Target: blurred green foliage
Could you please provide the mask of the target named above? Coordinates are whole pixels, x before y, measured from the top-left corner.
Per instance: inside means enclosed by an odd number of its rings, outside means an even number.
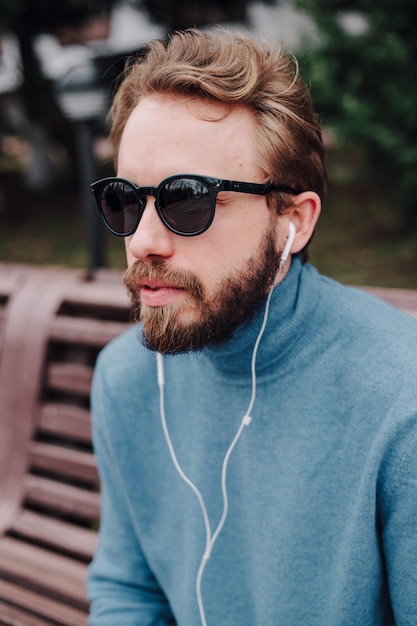
[[[315,104],[324,125],[333,129],[339,145],[347,149],[354,145],[360,148],[356,153],[362,155],[357,160],[355,176],[365,178],[382,187],[387,197],[403,215],[405,222],[417,224],[417,29],[417,1],[411,0],[297,0],[297,4],[312,17],[318,31],[318,37],[314,44],[306,43],[299,57],[301,75],[309,83]]]

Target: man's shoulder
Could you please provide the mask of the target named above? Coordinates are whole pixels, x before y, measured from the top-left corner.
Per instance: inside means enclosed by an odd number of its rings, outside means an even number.
[[[400,324],[405,326],[406,332],[417,335],[417,320],[408,313],[386,300],[372,289],[369,290],[365,287],[345,285],[325,276],[320,276],[322,291],[328,297],[327,301],[334,305],[339,312],[340,316],[348,322],[350,320],[360,328],[362,326],[367,327],[384,328],[396,327]]]
[[[330,279],[323,278],[322,283],[325,300],[339,337],[344,336],[343,344],[346,350],[356,352],[363,363],[374,359],[374,367],[379,363],[380,367],[390,361],[397,364],[400,371],[409,366],[417,373],[417,320],[409,314],[378,296],[369,292],[364,288],[342,285]]]

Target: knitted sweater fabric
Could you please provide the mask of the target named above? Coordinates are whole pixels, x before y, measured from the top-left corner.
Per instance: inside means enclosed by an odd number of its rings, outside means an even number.
[[[227,473],[228,515],[201,576],[201,598],[207,626],[416,626],[417,618],[417,321],[365,292],[338,284],[295,258],[285,279],[273,291],[266,328],[256,358],[256,397],[251,413],[252,422],[244,429],[230,457]],[[166,422],[180,468],[198,490],[206,506],[210,531],[206,527],[197,495],[175,469],[162,429],[155,353],[143,347],[137,324],[102,350],[95,372],[92,397],[93,439],[103,492],[99,544],[88,574],[88,590],[91,603],[89,626],[197,626],[202,623],[195,584],[209,533],[212,537],[224,511],[221,478],[223,460],[248,408],[252,392],[251,359],[265,310],[262,306],[251,319],[240,326],[230,340],[198,352],[164,357]]]

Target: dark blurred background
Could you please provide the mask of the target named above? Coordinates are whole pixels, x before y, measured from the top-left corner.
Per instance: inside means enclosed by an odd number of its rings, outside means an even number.
[[[113,173],[111,148],[108,143],[106,113],[125,58],[153,37],[163,37],[172,30],[194,26],[205,28],[218,24],[278,40],[299,59],[301,76],[308,83],[323,125],[328,152],[330,188],[313,244],[311,259],[323,272],[346,283],[417,288],[417,83],[415,69],[417,58],[417,3],[412,0],[266,0],[257,2],[213,0],[123,0],[0,0],[0,261],[61,265],[93,269],[100,267],[124,268],[123,241],[107,235],[98,221],[87,186],[93,179]]]

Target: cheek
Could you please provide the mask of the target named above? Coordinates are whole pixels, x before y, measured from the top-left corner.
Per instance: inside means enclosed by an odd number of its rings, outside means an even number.
[[[256,255],[266,231],[272,227],[271,215],[265,206],[255,203],[250,208],[239,207],[239,213],[227,212],[219,213],[219,219],[214,221],[212,226],[207,233],[210,238],[208,246],[213,258],[223,262],[226,268],[238,265]]]
[[[235,201],[228,206],[220,207],[216,212],[213,225],[217,230],[220,237],[223,232],[231,245],[235,239],[247,245],[257,241],[271,224],[271,210],[268,208],[265,197],[246,194],[234,194],[239,197],[239,202]]]
[[[225,278],[239,275],[245,268],[249,260],[257,256],[264,237],[266,225],[262,231],[259,225],[254,229],[244,224],[234,228],[232,232],[228,232],[224,229],[216,232],[215,228],[212,232],[208,231],[203,235],[204,241],[199,241],[200,245],[196,246],[195,254],[188,257],[186,263],[202,282],[207,292],[213,294]]]
[[[125,255],[126,257],[127,267],[131,267],[135,261],[134,257],[129,250],[129,244],[131,239],[131,235],[130,237],[125,237],[124,239]]]

